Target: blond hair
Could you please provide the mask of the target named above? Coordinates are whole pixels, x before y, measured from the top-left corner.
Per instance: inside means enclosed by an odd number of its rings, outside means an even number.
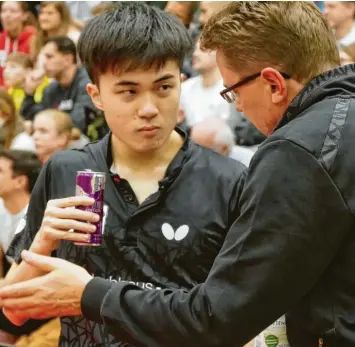
[[[53,109],[47,109],[37,113],[35,117],[36,118],[40,116],[49,118],[54,120],[56,127],[56,131],[58,135],[67,135],[68,139],[72,141],[80,140],[81,133],[79,129],[74,127],[71,119],[68,113],[59,110]]]
[[[204,28],[201,37],[201,48],[208,50],[218,50],[222,52],[229,66],[237,71],[258,69],[268,66],[278,68],[300,82],[307,83],[319,74],[336,66],[340,65],[338,49],[334,35],[327,21],[317,7],[312,2],[290,1],[259,1],[237,1],[231,3],[211,18]]]
[[[24,131],[24,127],[22,118],[17,114],[14,102],[12,98],[4,88],[0,88],[0,110],[2,114],[6,116],[6,121],[1,130],[0,141],[0,145],[2,145],[7,149],[9,149],[15,137],[20,133]]]

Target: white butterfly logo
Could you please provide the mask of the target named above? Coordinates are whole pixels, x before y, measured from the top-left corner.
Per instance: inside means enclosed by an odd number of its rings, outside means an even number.
[[[171,240],[175,239],[176,241],[180,241],[182,240],[188,235],[189,231],[189,226],[187,225],[181,225],[180,228],[179,226],[175,232],[173,228],[169,223],[164,223],[161,228],[164,236],[167,240]]]

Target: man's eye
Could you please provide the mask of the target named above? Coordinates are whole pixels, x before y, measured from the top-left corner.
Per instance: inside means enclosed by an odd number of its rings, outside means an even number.
[[[136,91],[134,90],[122,90],[124,91],[120,91],[119,94],[122,94],[127,96],[131,95],[135,95],[136,93]]]
[[[170,85],[162,85],[161,87],[160,85],[159,91],[163,91],[163,92],[168,90],[172,88],[172,86]]]

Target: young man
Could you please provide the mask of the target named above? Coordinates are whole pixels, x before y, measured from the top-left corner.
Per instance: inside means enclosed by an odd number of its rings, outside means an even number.
[[[97,111],[86,91],[86,86],[90,80],[84,68],[77,66],[77,52],[76,47],[73,41],[66,37],[55,37],[48,39],[44,47],[42,48],[41,53],[44,57],[44,67],[46,76],[55,79],[49,86],[45,88],[43,98],[41,102],[37,103],[34,98],[34,94],[37,87],[42,83],[43,79],[38,76],[38,70],[27,76],[25,87],[26,96],[22,104],[21,113],[26,120],[32,120],[38,112],[48,108],[54,108],[69,113],[73,121],[74,125],[83,131],[86,127],[86,114],[85,110]]]
[[[0,150],[0,219],[2,228],[0,234],[0,247],[3,253],[6,253],[20,221],[25,214],[30,199],[30,195],[41,168],[41,164],[35,154],[31,152],[16,150]]]
[[[220,97],[219,92],[223,87],[223,82],[217,66],[215,53],[201,51],[200,46],[200,42],[198,41],[195,46],[193,57],[193,69],[201,75],[189,79],[182,84],[180,107],[183,109],[186,122],[188,127],[192,127],[199,122],[207,118],[217,116],[223,119],[229,119],[230,113],[229,105]]]
[[[241,346],[287,311],[287,331],[291,347],[355,347],[355,264],[354,260],[355,246],[355,163],[353,151],[355,147],[355,65],[340,67],[338,48],[332,31],[322,13],[310,2],[233,2],[233,3],[213,18],[205,27],[202,39],[203,47],[217,51],[217,60],[226,88],[221,94],[247,115],[262,132],[269,136],[253,157],[240,203],[241,215],[229,230],[222,248],[205,282],[197,285],[189,292],[179,289],[144,291],[132,284],[114,283],[98,278],[91,279],[85,270],[67,262],[24,253],[27,262],[51,273],[41,278],[0,291],[4,306],[25,310],[26,301],[43,302],[37,311],[45,312],[56,304],[56,312],[68,313],[63,304],[69,288],[61,289],[64,283],[70,283],[72,312],[80,312],[95,321],[104,323],[111,332],[123,339],[136,339],[141,345],[165,347],[195,346],[212,347]],[[48,288],[30,295],[34,283]]]
[[[0,282],[10,266],[11,259],[3,257],[10,245],[12,239],[17,229],[21,227],[22,219],[24,216],[30,199],[30,195],[40,171],[41,167],[41,163],[37,158],[35,154],[31,152],[16,150],[8,150],[0,149],[0,221],[1,225],[0,238]],[[0,342],[5,342],[5,334],[7,342],[13,342],[16,338],[6,332],[2,331],[5,327],[4,318],[0,316]],[[13,327],[11,333],[16,334],[15,330],[24,330]],[[34,324],[32,321],[27,327]],[[24,333],[29,331],[27,329]]]
[[[107,122],[112,132],[101,141],[87,146],[81,151],[69,151],[54,155],[45,166],[33,193],[28,212],[26,228],[17,237],[9,253],[19,262],[21,251],[29,248],[39,254],[49,255],[53,252],[59,257],[81,266],[95,276],[112,282],[133,283],[146,290],[168,288],[189,290],[196,284],[204,281],[223,243],[226,232],[239,214],[238,201],[242,188],[245,167],[240,163],[195,144],[179,129],[174,129],[177,119],[180,91],[180,66],[191,45],[186,29],[175,17],[158,9],[139,3],[122,3],[119,7],[93,19],[83,31],[79,46],[80,57],[95,84],[89,84],[87,88],[95,106],[105,112]],[[83,197],[72,198],[75,191],[76,173],[86,169],[107,173],[105,204],[106,211],[102,247],[80,247],[67,240],[83,242],[88,240],[88,234],[68,233],[68,229],[91,232],[91,225],[80,221],[94,220],[90,213],[63,208],[93,203]],[[74,316],[68,315],[62,318],[62,332],[60,346],[127,346],[123,339],[111,335],[102,323],[95,323],[76,312]],[[19,282],[42,273],[22,263],[17,268],[13,268],[7,278],[8,282]],[[27,313],[23,310],[11,313],[11,308],[5,313],[15,322]],[[48,203],[51,208],[45,212]]]

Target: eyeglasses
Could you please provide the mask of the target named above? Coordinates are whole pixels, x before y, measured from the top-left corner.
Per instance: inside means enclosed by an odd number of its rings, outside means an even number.
[[[244,85],[252,81],[257,78],[261,75],[261,72],[254,74],[243,79],[237,83],[221,91],[220,94],[228,103],[232,103],[236,100],[237,96],[235,92],[234,91],[235,89]],[[286,73],[280,72],[281,75],[286,79],[290,79],[291,77],[292,76]]]

